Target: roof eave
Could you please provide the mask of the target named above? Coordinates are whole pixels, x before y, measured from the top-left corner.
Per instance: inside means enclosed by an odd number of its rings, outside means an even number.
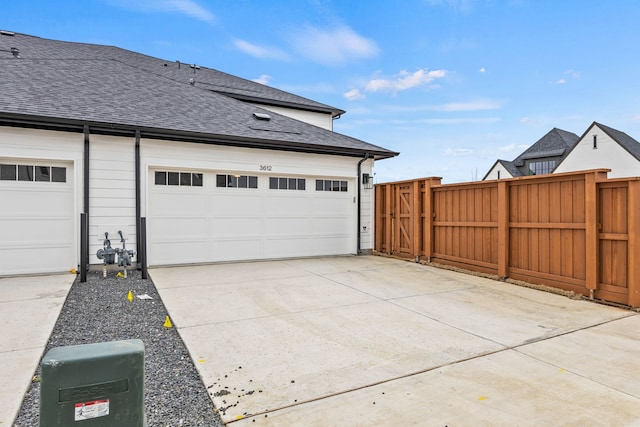
[[[59,131],[82,132],[85,126],[89,127],[92,133],[104,134],[120,136],[133,136],[139,130],[142,137],[153,139],[161,139],[177,141],[241,147],[259,149],[301,152],[315,154],[338,155],[353,157],[360,157],[366,154],[373,155],[375,160],[380,160],[397,156],[400,153],[383,150],[372,150],[343,147],[334,147],[305,143],[222,135],[129,125],[61,118],[3,113],[0,117],[0,125],[15,126]]]

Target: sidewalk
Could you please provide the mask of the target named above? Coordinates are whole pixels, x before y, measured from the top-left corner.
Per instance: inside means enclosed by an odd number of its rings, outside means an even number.
[[[0,426],[11,426],[21,406],[22,400],[31,380],[70,288],[76,277],[75,273],[58,275],[0,278],[0,360],[0,376],[3,386],[0,396]]]

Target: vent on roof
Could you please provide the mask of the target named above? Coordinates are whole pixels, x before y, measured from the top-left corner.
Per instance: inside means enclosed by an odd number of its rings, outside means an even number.
[[[2,30],[0,30],[0,35],[11,36],[15,36],[15,33],[10,31]]]
[[[254,112],[253,115],[256,119],[265,121],[269,121],[271,120],[271,116],[268,114],[264,113],[260,113]]]

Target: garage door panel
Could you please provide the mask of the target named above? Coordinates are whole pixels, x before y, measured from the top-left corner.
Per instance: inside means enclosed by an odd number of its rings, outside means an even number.
[[[337,249],[344,251],[343,253],[348,253],[350,249],[352,243],[352,239],[346,236],[339,238],[332,236],[331,237],[327,236],[328,237],[318,237],[314,238],[313,243],[313,255],[322,255],[327,254],[328,251]]]
[[[309,208],[308,204],[310,203],[309,197],[293,196],[285,196],[275,195],[277,196],[265,198],[265,213],[270,216],[286,216],[307,215]]]
[[[313,199],[311,204],[313,209],[316,214],[324,214],[335,215],[338,211],[343,213],[347,216],[354,205],[352,202],[351,197],[319,197]]]
[[[259,259],[266,258],[263,256],[262,243],[260,240],[252,239],[232,239],[227,240],[220,240],[212,242],[212,251],[216,261],[229,261]]]
[[[260,218],[218,218],[213,220],[213,227],[212,232],[217,236],[224,238],[234,236],[241,236],[259,238],[263,232],[263,220]]]
[[[302,236],[298,237],[276,238],[265,241],[265,247],[266,251],[270,256],[272,258],[301,257],[314,255],[312,244],[312,239],[306,236]],[[293,251],[295,247],[295,254]]]
[[[59,241],[69,245],[73,237],[71,232],[73,228],[73,221],[69,218],[51,218],[33,217],[29,218],[21,217],[22,218],[2,219],[0,225],[3,232],[0,240],[5,244],[16,244],[36,246],[43,242],[52,241]]]
[[[202,239],[206,240],[205,236],[207,232],[207,219],[203,217],[193,217],[170,217],[158,218],[153,221],[153,226],[150,230],[155,238],[161,240],[164,238],[171,240],[179,241],[185,239]]]
[[[213,216],[234,216],[255,215],[256,212],[261,212],[261,199],[256,195],[248,195],[236,194],[232,195],[214,194],[213,211]],[[251,191],[246,189],[243,191]]]
[[[36,189],[26,187],[22,185],[17,185],[16,188],[8,188],[5,186],[0,189],[2,196],[2,203],[4,214],[14,213],[12,215],[19,215],[23,213],[35,214],[39,213],[44,216],[51,214],[56,215],[56,214],[69,216],[69,206],[67,205],[72,197],[72,192],[69,190],[52,189],[38,185]],[[10,210],[3,208],[6,206],[11,206]]]
[[[161,216],[181,216],[187,213],[198,213],[201,215],[205,215],[207,206],[207,198],[196,194],[175,193],[157,193],[153,195],[153,210],[156,215]]]
[[[195,240],[185,239],[182,241],[170,241],[166,242],[158,241],[154,241],[154,264],[159,265],[194,263],[209,262],[208,251],[208,243],[205,239]]]
[[[349,234],[350,228],[348,222],[344,221],[344,218],[323,218],[313,221],[312,228],[312,233],[315,235],[321,234],[326,235],[338,235]]]
[[[268,218],[266,221],[266,233],[268,237],[289,236],[308,236],[311,230],[311,220],[306,217],[302,218],[290,217],[286,217],[282,218]]]

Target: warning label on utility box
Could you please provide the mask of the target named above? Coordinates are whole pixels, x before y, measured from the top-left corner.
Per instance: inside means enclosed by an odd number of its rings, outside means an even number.
[[[109,400],[104,399],[102,400],[95,400],[86,402],[76,403],[75,406],[75,421],[86,420],[101,417],[109,415]]]

